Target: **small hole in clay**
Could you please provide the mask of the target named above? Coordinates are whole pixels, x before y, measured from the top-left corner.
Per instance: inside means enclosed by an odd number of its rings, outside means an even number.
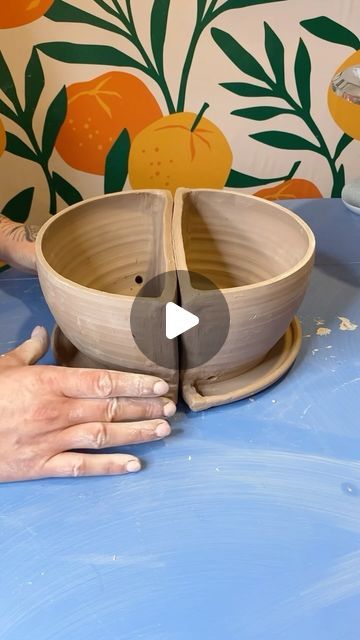
[[[143,279],[141,275],[137,275],[135,278],[135,282],[138,284],[142,284],[143,283]]]

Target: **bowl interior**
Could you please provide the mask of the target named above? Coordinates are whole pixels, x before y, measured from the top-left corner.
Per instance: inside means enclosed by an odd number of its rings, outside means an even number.
[[[305,256],[310,247],[311,240],[305,225],[286,211],[269,202],[224,191],[190,192],[184,194],[182,225],[182,231],[187,268],[191,273],[191,285],[196,288],[202,288],[194,274],[198,273],[208,278],[219,288],[230,288],[258,283],[280,275],[295,267]]]
[[[133,192],[84,202],[54,218],[44,232],[41,245],[43,255],[48,264],[60,275],[80,285],[105,292],[134,296],[142,289],[143,284],[155,276],[166,271],[163,232],[163,216],[167,201],[165,197],[157,193],[143,193]],[[159,291],[148,290],[147,295],[161,295]]]

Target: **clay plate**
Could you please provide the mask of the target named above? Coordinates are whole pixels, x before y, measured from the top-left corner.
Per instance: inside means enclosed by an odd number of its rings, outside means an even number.
[[[302,333],[301,326],[297,318],[295,317],[284,335],[267,354],[264,360],[250,370],[225,381],[215,381],[198,384],[196,388],[192,385],[182,384],[182,395],[186,403],[190,406],[192,411],[200,411],[211,407],[229,403],[249,397],[272,385],[286,373],[295,361],[301,347],[302,339]]]
[[[200,411],[215,406],[243,399],[259,392],[270,386],[282,377],[294,363],[300,349],[302,340],[302,333],[300,324],[297,318],[295,317],[285,334],[269,352],[263,361],[251,370],[229,380],[218,382],[211,382],[200,384],[198,390],[189,385],[184,385],[182,389],[182,395],[193,411]],[[80,368],[105,368],[105,366],[83,354],[72,344],[56,324],[52,334],[51,341],[52,348],[56,361],[59,365]]]

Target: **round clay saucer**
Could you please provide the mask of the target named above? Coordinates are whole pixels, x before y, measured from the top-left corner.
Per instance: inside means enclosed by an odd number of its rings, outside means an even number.
[[[299,320],[295,317],[284,335],[268,353],[262,362],[250,370],[225,381],[213,381],[198,383],[196,388],[190,385],[182,385],[182,395],[185,401],[193,411],[200,411],[217,405],[226,404],[252,396],[270,386],[278,380],[287,372],[294,362],[299,352],[302,341],[302,332]]]
[[[252,369],[236,377],[223,381],[200,383],[197,389],[189,385],[182,385],[182,394],[185,401],[193,411],[200,411],[215,406],[243,399],[259,392],[273,384],[285,374],[294,362],[301,347],[302,335],[301,327],[297,318],[295,317],[284,335],[268,353],[263,361]],[[105,366],[81,353],[68,339],[56,324],[52,334],[51,341],[52,348],[56,361],[59,365],[80,368],[106,368]]]

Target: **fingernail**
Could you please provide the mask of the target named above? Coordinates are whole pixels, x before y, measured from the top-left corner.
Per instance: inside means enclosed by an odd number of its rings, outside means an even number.
[[[176,412],[176,404],[171,401],[167,403],[166,403],[163,408],[163,412],[164,416],[168,417],[172,417]]]
[[[127,472],[131,473],[140,471],[141,467],[141,465],[139,461],[137,460],[131,460],[127,463],[126,468]]]
[[[156,395],[162,395],[166,394],[169,390],[169,386],[165,381],[161,380],[160,380],[154,384],[153,390]]]
[[[40,326],[36,326],[33,330],[31,334],[31,338],[41,337],[43,338],[46,331],[44,327]]]
[[[167,436],[170,434],[171,430],[170,426],[165,422],[160,422],[156,428],[155,432],[157,436],[157,437],[162,438]]]

